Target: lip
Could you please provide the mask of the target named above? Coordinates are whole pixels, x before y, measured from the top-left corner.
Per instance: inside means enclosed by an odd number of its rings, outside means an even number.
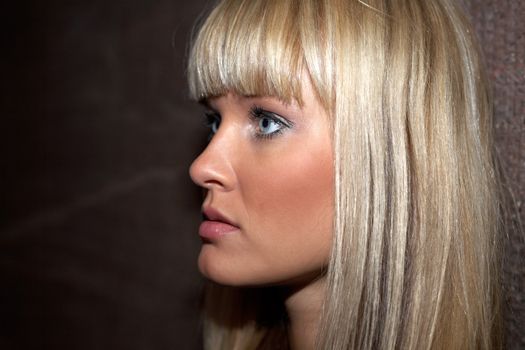
[[[204,219],[199,228],[199,236],[205,240],[215,240],[219,238],[232,233],[241,229],[234,223],[217,210],[211,207],[208,207],[203,210]]]

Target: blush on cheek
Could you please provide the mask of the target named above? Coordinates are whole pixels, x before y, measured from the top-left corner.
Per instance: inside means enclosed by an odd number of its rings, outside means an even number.
[[[265,170],[250,168],[254,173],[242,175],[249,192],[245,192],[245,202],[250,209],[251,217],[250,222],[257,225],[251,225],[251,239],[258,240],[258,246],[262,248],[257,252],[263,255],[266,261],[274,263],[274,273],[293,278],[309,273],[324,266],[327,262],[331,245],[333,212],[333,169],[330,149],[304,147],[302,152],[295,151],[291,157],[281,157],[273,164],[264,164]]]
[[[279,218],[284,221],[288,220],[290,225],[300,226],[302,222],[296,222],[300,217],[308,221],[318,216],[320,210],[330,210],[333,204],[333,166],[331,162],[330,150],[320,150],[313,154],[307,152],[296,153],[289,159],[280,159],[275,166],[266,166],[264,171],[256,171],[264,169],[253,169],[255,173],[245,176],[251,181],[258,182],[245,187],[253,189],[251,193],[245,193],[245,199],[256,215],[274,219]]]

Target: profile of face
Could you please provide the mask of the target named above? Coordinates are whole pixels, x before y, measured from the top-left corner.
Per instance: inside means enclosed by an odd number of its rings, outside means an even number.
[[[333,180],[333,155],[329,117],[317,99],[309,80],[305,77],[302,82],[302,105],[296,102],[286,103],[274,97],[262,96],[243,96],[233,93],[208,99],[206,104],[209,110],[206,114],[213,135],[207,147],[191,166],[190,173],[192,180],[207,191],[202,207],[205,219],[198,230],[203,242],[198,261],[199,269],[208,278],[221,284],[236,286],[247,286],[303,283],[317,277],[329,260],[332,234],[334,185]]]

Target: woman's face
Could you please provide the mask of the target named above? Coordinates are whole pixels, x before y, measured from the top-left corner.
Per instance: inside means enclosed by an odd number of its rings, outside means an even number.
[[[309,82],[306,78],[303,84],[303,107],[295,103],[286,104],[273,97],[246,97],[231,93],[208,100],[209,110],[207,116],[213,135],[207,147],[191,166],[190,174],[194,182],[207,190],[202,208],[205,218],[199,230],[203,243],[198,262],[200,271],[207,277],[219,283],[237,286],[302,283],[317,276],[328,260],[331,245],[333,208],[333,156],[328,115],[317,100]]]

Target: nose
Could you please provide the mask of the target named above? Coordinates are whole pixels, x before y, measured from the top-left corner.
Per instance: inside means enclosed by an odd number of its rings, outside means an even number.
[[[192,163],[189,171],[192,181],[199,186],[209,190],[214,189],[225,191],[229,191],[233,189],[235,182],[235,172],[233,168],[231,156],[236,148],[225,133],[218,132],[211,140],[205,149]]]

